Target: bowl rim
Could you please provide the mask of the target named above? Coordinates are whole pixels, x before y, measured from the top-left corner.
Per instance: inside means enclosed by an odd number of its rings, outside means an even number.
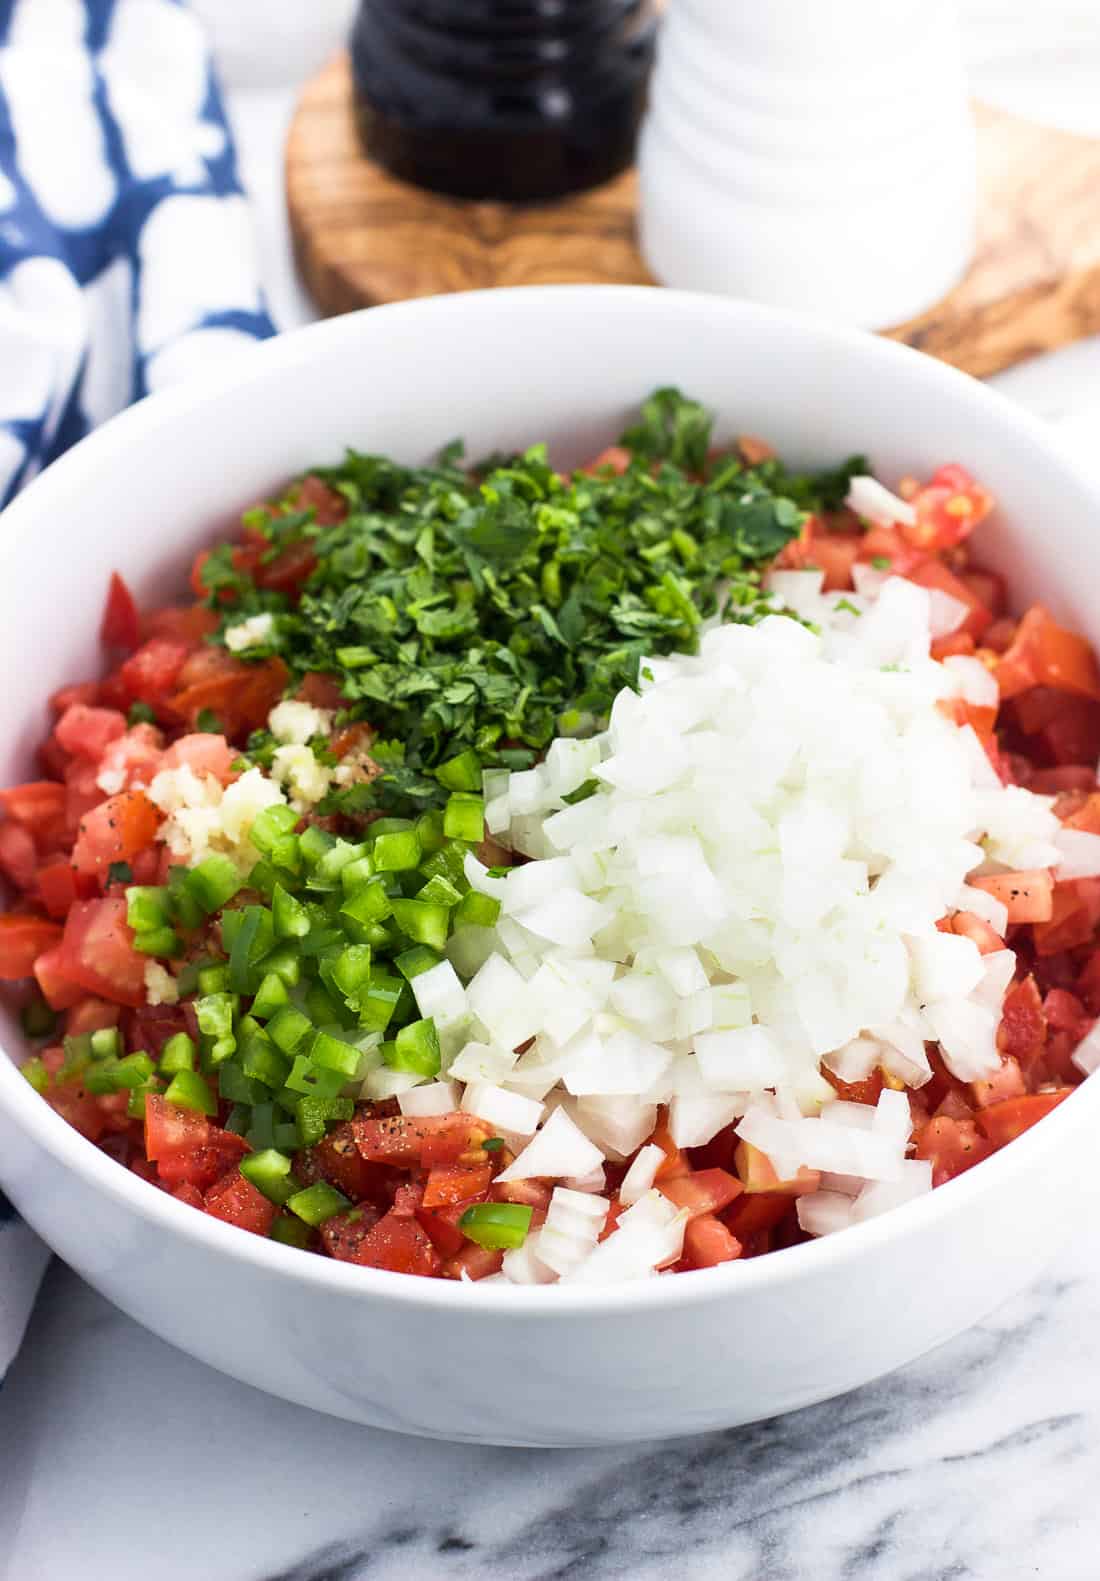
[[[1100,1083],[1087,1079],[1050,1115],[977,1167],[920,1197],[844,1231],[754,1258],[678,1275],[602,1285],[511,1286],[419,1278],[340,1262],[244,1232],[178,1201],[123,1167],[67,1124],[22,1078],[12,1053],[0,1043],[0,1106],[41,1150],[91,1189],[104,1192],[134,1215],[216,1257],[235,1260],[272,1276],[350,1297],[499,1318],[576,1313],[617,1315],[664,1307],[700,1306],[763,1287],[777,1287],[847,1267],[886,1241],[919,1234],[1020,1174],[1039,1172],[1043,1156],[1060,1148],[1062,1136],[1086,1121],[1085,1106],[1100,1110]],[[21,541],[89,466],[109,466],[113,457],[214,397],[237,393],[362,332],[365,322],[501,313],[524,315],[552,302],[591,303],[613,313],[707,316],[788,334],[800,332],[883,371],[885,377],[920,384],[955,390],[991,415],[1010,436],[1043,456],[1095,509],[1100,500],[1095,486],[1045,423],[988,386],[899,342],[781,310],[707,295],[637,286],[559,285],[498,289],[419,299],[367,309],[299,328],[243,351],[226,365],[145,398],[96,429],[29,483],[1,514],[0,570],[16,559]]]

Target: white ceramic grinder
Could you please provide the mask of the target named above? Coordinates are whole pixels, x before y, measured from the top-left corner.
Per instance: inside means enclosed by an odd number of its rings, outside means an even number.
[[[976,210],[975,147],[954,0],[669,0],[639,153],[641,248],[651,272],[664,285],[748,298],[872,329],[891,327],[932,306],[959,281],[973,254]]]

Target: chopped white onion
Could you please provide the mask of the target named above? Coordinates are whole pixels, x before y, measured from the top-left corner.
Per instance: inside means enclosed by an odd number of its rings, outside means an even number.
[[[1071,1062],[1088,1077],[1100,1067],[1100,1019],[1092,1024],[1093,1025],[1071,1055]]]
[[[539,1261],[560,1276],[566,1275],[581,1265],[596,1245],[606,1219],[609,1206],[607,1199],[558,1186],[553,1192],[546,1219],[539,1233],[537,1256]]]
[[[666,1158],[663,1150],[655,1144],[650,1143],[641,1148],[633,1160],[620,1185],[619,1197],[622,1204],[628,1207],[634,1204],[653,1186],[657,1171]]]
[[[529,1137],[534,1135],[545,1110],[544,1104],[486,1081],[482,1081],[466,1086],[461,1105],[463,1111],[486,1121],[509,1136]]]
[[[917,520],[915,508],[889,490],[875,478],[865,475],[852,476],[845,503],[853,512],[877,525],[890,527],[895,524],[914,526]]]
[[[1053,842],[1062,855],[1056,870],[1057,878],[1060,882],[1100,876],[1100,836],[1086,831],[1062,827],[1053,835]]]
[[[854,1213],[854,1199],[847,1195],[836,1191],[821,1190],[798,1197],[796,1207],[798,1221],[802,1231],[815,1236],[821,1236],[847,1228],[852,1224]]]
[[[1002,782],[972,726],[956,726],[944,702],[995,707],[997,683],[977,658],[931,659],[930,644],[966,618],[962,601],[859,565],[853,595],[825,595],[822,572],[774,572],[768,579],[772,609],[782,601],[814,626],[773,613],[755,624],[707,623],[697,653],[644,661],[642,689],[617,694],[603,735],[558,739],[535,769],[484,780],[492,829],[511,850],[532,857],[496,879],[471,855],[464,861],[468,882],[503,906],[495,927],[461,929],[448,944],[448,962],[413,981],[419,1007],[440,1026],[444,1077],[468,1083],[467,1105],[511,1138],[551,1112],[503,1177],[570,1183],[553,1225],[539,1232],[541,1267],[574,1279],[651,1277],[683,1227],[651,1184],[660,1159],[647,1144],[662,1105],[676,1146],[699,1147],[728,1125],[767,1157],[781,1179],[805,1169],[825,1177],[798,1209],[813,1234],[868,1216],[925,1188],[928,1170],[909,1166],[910,1109],[905,1091],[931,1079],[928,1044],[937,1041],[951,1074],[970,1082],[998,1068],[997,1029],[1016,958],[1006,949],[982,956],[972,938],[937,928],[943,916],[970,910],[1004,938],[1006,908],[967,880],[974,874],[1058,866],[1059,877],[1100,875],[1100,837],[1061,829],[1050,799]],[[632,1160],[623,1189],[643,1211],[597,1246],[577,1199],[596,1200],[608,1161]],[[865,477],[852,481],[851,507],[872,520],[907,523],[913,509]],[[876,1106],[838,1101],[821,1063],[842,1080],[856,1083],[880,1068],[888,1082]],[[564,799],[589,780],[595,791],[572,805]],[[533,1277],[532,1260],[515,1258],[517,1277]],[[375,1088],[399,1074],[373,1072]]]
[[[497,1178],[503,1182],[533,1178],[565,1178],[582,1176],[603,1165],[604,1155],[582,1132],[563,1107],[558,1107],[549,1117],[527,1146]]]
[[[452,1081],[441,1081],[411,1088],[396,1095],[401,1114],[415,1116],[429,1116],[451,1113],[459,1108],[458,1086]]]

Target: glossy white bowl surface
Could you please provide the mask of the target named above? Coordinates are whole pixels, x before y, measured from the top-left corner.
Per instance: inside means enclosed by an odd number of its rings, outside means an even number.
[[[461,433],[472,457],[546,438],[560,463],[579,463],[613,439],[645,393],[674,382],[718,412],[721,437],[747,431],[769,437],[791,461],[825,463],[864,450],[886,482],[955,459],[970,465],[1003,502],[983,534],[983,554],[1012,570],[1018,599],[1041,595],[1095,639],[1100,638],[1100,603],[1080,569],[1090,566],[1098,502],[1039,424],[966,377],[894,344],[722,300],[635,289],[571,287],[457,296],[378,309],[311,327],[251,352],[231,370],[150,399],[91,436],[32,485],[0,518],[0,784],[28,776],[52,688],[97,671],[96,627],[110,569],[123,569],[141,598],[181,596],[193,551],[232,526],[236,511],[308,464],[337,459],[346,443],[419,462]],[[780,1413],[859,1385],[954,1335],[1032,1277],[1075,1229],[1100,1121],[1100,1083],[1091,1081],[1030,1133],[972,1172],[920,1201],[832,1238],[717,1270],[610,1288],[482,1288],[411,1279],[316,1258],[242,1233],[180,1204],[124,1171],[62,1122],[0,1056],[0,1185],[52,1247],[96,1287],[151,1330],[233,1376],[322,1411],[402,1431],[478,1441],[536,1445],[592,1444],[696,1432]],[[12,1018],[0,1028],[10,1053],[22,1053]]]

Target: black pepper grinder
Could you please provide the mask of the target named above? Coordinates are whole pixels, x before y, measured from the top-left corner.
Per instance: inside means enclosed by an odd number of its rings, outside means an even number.
[[[653,0],[362,0],[352,35],[351,50],[361,136],[368,153],[395,176],[437,192],[465,198],[516,201],[546,200],[587,189],[611,178],[632,163],[657,26]]]

